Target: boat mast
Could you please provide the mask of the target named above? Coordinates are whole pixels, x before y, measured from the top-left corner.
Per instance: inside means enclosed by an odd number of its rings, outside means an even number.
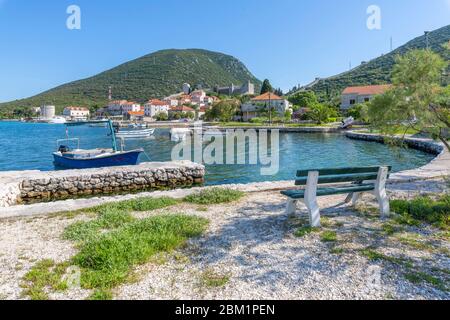
[[[114,152],[116,152],[118,151],[116,137],[112,121],[110,120],[108,120],[108,124],[110,131],[112,139],[112,147]]]

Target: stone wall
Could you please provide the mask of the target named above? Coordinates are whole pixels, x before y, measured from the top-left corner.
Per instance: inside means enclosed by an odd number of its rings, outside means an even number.
[[[75,198],[145,191],[180,188],[204,184],[205,167],[188,161],[178,161],[180,162],[156,163],[146,163],[136,166],[117,167],[94,169],[75,170],[44,172],[37,171],[3,174],[0,178],[0,207],[6,207],[18,204],[25,204]]]
[[[413,138],[408,138],[408,137],[404,139],[404,143],[410,148],[423,151],[432,154],[439,155],[444,151],[444,146],[429,139]],[[351,139],[355,139],[359,140],[370,141],[381,143],[385,143],[385,137],[380,135],[365,133],[357,132],[353,132],[349,131],[351,132],[346,132],[346,136]],[[401,138],[394,138],[399,140],[403,138]]]

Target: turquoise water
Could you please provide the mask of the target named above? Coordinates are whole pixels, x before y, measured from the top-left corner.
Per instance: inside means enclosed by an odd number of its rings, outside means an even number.
[[[210,185],[234,183],[244,183],[264,181],[289,180],[293,179],[298,169],[306,169],[328,167],[362,166],[388,164],[393,166],[394,171],[398,171],[420,167],[432,160],[434,156],[423,152],[389,147],[381,144],[354,140],[349,139],[342,135],[336,134],[326,134],[280,133],[280,168],[277,174],[269,176],[262,176],[260,171],[261,165],[207,165],[206,183]],[[13,122],[0,122],[0,171],[23,170],[54,170],[52,154],[56,148],[56,140],[65,137],[65,125],[60,125],[17,123]],[[143,147],[151,160],[142,155],[141,161],[170,161],[172,149],[177,143],[170,141],[170,131],[166,129],[157,129],[153,138],[137,141],[127,141],[126,150]],[[81,148],[110,147],[110,139],[106,136],[107,132],[106,128],[82,127],[70,128],[69,133],[71,137],[81,137]]]

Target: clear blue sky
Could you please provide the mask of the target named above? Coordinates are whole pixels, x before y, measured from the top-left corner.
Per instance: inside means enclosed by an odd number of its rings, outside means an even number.
[[[0,0],[0,102],[26,97],[67,82],[91,76],[124,62],[161,49],[174,48],[202,48],[230,54],[242,60],[259,79],[269,78],[273,84],[286,90],[299,83],[305,84],[317,77],[328,76],[347,70],[350,61],[355,65],[389,51],[389,40],[392,35],[396,47],[428,30],[432,30],[450,24],[450,0],[230,0],[226,1],[200,0],[114,0],[42,0],[38,1],[22,0]],[[82,13],[82,30],[71,31],[66,28],[66,8],[72,4],[80,6]],[[366,28],[367,6],[377,4],[382,11],[382,29],[371,31]]]

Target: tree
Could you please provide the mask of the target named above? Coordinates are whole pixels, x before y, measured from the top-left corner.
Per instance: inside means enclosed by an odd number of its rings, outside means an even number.
[[[167,113],[165,112],[160,112],[155,116],[157,117],[155,117],[157,121],[167,121],[169,118]]]
[[[207,111],[205,115],[206,119],[214,121],[214,120],[218,120],[222,122],[227,122],[232,120],[239,110],[240,105],[240,101],[237,99],[227,99],[229,100],[224,100],[217,103],[212,106],[212,108]]]
[[[353,117],[354,119],[364,121],[362,122],[367,122],[369,121],[368,114],[369,107],[367,103],[363,103],[355,105],[348,110],[347,114],[349,117]]]
[[[281,88],[279,88],[275,90],[274,93],[279,96],[280,96],[280,97],[284,95],[284,94]]]
[[[400,130],[404,130],[403,137],[409,129],[425,132],[444,143],[449,151],[450,147],[446,136],[450,127],[450,88],[441,87],[442,73],[448,67],[448,62],[444,60],[437,54],[429,50],[413,50],[402,56],[397,57],[392,76],[393,87],[383,95],[377,96],[370,102],[369,117],[373,125],[387,135],[394,135]]]
[[[310,111],[307,113],[307,117],[312,120],[316,122],[318,124],[326,123],[331,116],[332,118],[335,114],[335,110],[324,104],[318,103],[315,104],[309,107]]]
[[[309,108],[319,103],[315,93],[312,91],[302,91],[295,94],[287,99],[293,104],[301,108]]]
[[[273,88],[268,79],[265,79],[263,82],[261,90],[261,94],[263,94],[269,92],[273,92]]]

